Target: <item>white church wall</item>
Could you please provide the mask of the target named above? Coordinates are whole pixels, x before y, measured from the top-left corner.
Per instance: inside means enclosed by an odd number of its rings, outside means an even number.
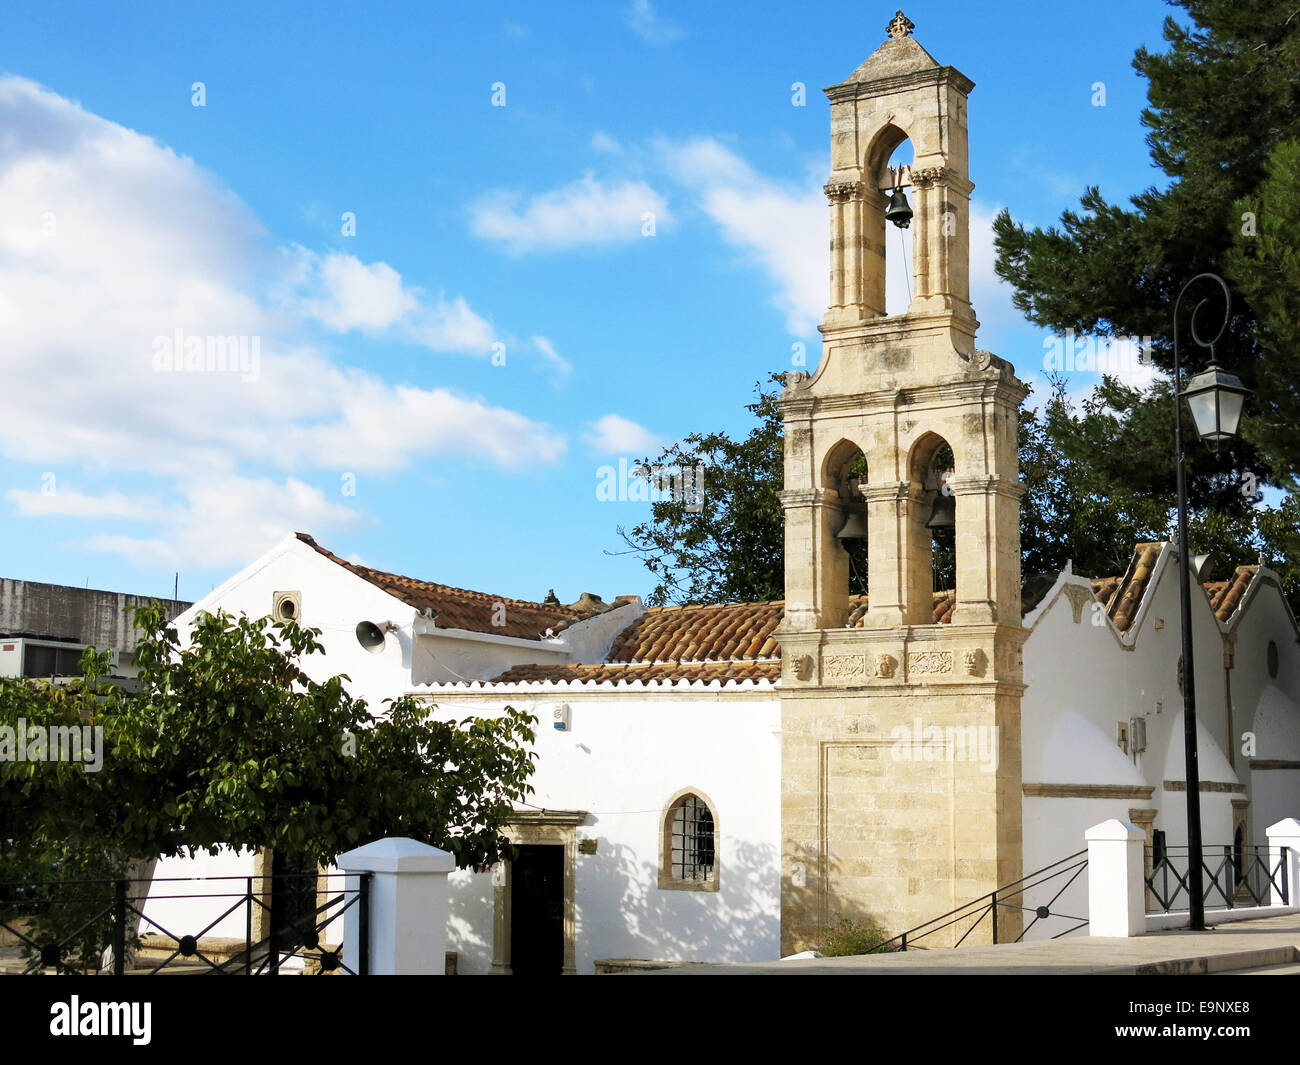
[[[1032,873],[1084,847],[1083,830],[1112,817],[1130,821],[1129,809],[1157,809],[1154,828],[1164,830],[1168,847],[1186,846],[1185,790],[1164,789],[1164,781],[1183,781],[1183,730],[1176,668],[1181,652],[1177,578],[1167,550],[1147,589],[1147,600],[1133,625],[1137,647],[1126,650],[1108,624],[1092,624],[1093,605],[1086,601],[1077,623],[1068,597],[1060,593],[1040,611],[1024,650],[1026,692],[1022,702],[1023,780],[1028,785],[1071,785],[1076,797],[1024,796],[1024,872]],[[1203,781],[1230,786],[1239,782],[1225,756],[1226,727],[1223,646],[1217,622],[1202,591],[1193,588],[1192,615],[1196,668],[1200,776]],[[1232,839],[1232,799],[1243,797],[1229,791],[1202,793],[1203,840],[1207,847],[1221,846]],[[1127,755],[1118,745],[1118,726],[1140,716],[1146,720],[1146,751]],[[1152,789],[1151,797],[1097,798],[1079,797],[1088,785]],[[1086,886],[1081,896],[1070,895],[1070,906],[1086,905]]]
[[[575,880],[577,969],[590,974],[595,959],[615,957],[661,960],[738,961],[773,959],[779,955],[780,709],[774,695],[738,694],[637,697],[629,692],[607,701],[594,694],[558,692],[544,697],[517,695],[494,700],[442,698],[439,711],[452,716],[488,712],[505,702],[538,715],[537,766],[530,805],[557,810],[587,810],[589,815],[577,836],[597,840],[597,854],[578,854]],[[661,817],[671,796],[689,787],[710,801],[717,823],[718,892],[680,891],[658,888]],[[461,972],[486,972],[491,963],[492,895],[490,875],[459,872],[451,878],[452,930],[447,948],[459,951]],[[552,729],[552,708],[562,701],[570,706],[570,730]]]
[[[1291,617],[1279,590],[1266,580],[1249,597],[1236,631],[1231,685],[1235,749],[1232,753],[1240,780],[1249,782],[1249,843],[1258,846],[1266,845],[1265,829],[1283,818],[1296,816],[1300,806],[1300,768],[1252,768],[1252,762],[1268,766],[1289,762],[1300,765],[1300,651]],[[1268,642],[1278,645],[1278,676],[1270,676],[1268,668]]]

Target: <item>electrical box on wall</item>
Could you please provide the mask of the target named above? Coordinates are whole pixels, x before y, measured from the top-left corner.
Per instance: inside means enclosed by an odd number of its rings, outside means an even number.
[[[570,717],[568,704],[557,704],[553,710],[553,726],[555,730],[567,731],[570,726]]]
[[[1144,716],[1131,718],[1130,725],[1130,753],[1136,754],[1145,752],[1147,746],[1146,727],[1146,720]]]
[[[578,841],[578,853],[583,854],[593,854],[597,853],[597,839],[582,839]]]

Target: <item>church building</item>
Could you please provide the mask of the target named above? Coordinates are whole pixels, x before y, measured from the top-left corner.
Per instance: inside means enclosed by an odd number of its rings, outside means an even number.
[[[1017,417],[1028,390],[1007,361],[979,348],[970,284],[967,100],[974,82],[928,55],[900,12],[877,51],[831,89],[830,290],[817,372],[791,374],[778,403],[784,422],[785,601],[647,608],[635,597],[526,602],[447,586],[346,562],[305,533],[293,534],[178,618],[182,634],[199,610],[277,616],[322,629],[326,656],[305,663],[310,673],[350,675],[353,693],[372,703],[412,693],[454,720],[515,706],[539,717],[534,795],[508,828],[519,857],[490,870],[453,873],[448,941],[461,973],[584,973],[645,963],[771,960],[808,947],[840,915],[902,932],[1083,849],[1086,828],[1113,817],[1142,826],[1154,847],[1186,843],[1178,587],[1179,554],[1170,543],[1137,544],[1123,574],[1021,574]],[[1212,846],[1263,844],[1266,826],[1300,812],[1300,632],[1272,570],[1249,564],[1214,580],[1198,568],[1192,602],[1204,841]],[[913,300],[904,314],[885,314],[885,236],[900,207],[911,212]],[[253,855],[161,861],[156,875],[242,875]],[[934,590],[934,528],[951,527],[956,580]],[[868,595],[851,595],[849,538],[865,540]],[[1000,915],[1001,936],[1059,934],[1064,926]],[[1086,915],[1086,876],[1047,909]],[[889,166],[904,140],[913,148],[911,167]]]

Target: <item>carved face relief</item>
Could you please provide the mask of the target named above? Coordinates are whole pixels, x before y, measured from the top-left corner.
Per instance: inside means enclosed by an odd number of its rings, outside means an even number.
[[[811,656],[806,654],[802,654],[794,657],[791,664],[791,668],[794,675],[799,681],[807,681],[811,678],[813,671],[813,660]]]
[[[897,660],[891,655],[882,653],[877,655],[875,667],[875,676],[887,679],[894,676],[897,666]]]
[[[987,663],[987,657],[982,649],[977,648],[963,651],[963,666],[966,674],[972,676],[983,676],[985,672]]]

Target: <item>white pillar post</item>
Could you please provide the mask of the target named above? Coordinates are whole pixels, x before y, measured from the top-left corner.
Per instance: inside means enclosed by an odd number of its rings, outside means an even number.
[[[1272,905],[1300,906],[1300,846],[1300,819],[1286,818],[1266,829],[1266,835],[1269,841],[1269,866],[1270,872],[1276,868],[1282,857],[1282,848],[1287,848],[1285,875],[1289,902],[1285,903],[1279,885],[1275,882],[1270,893]]]
[[[453,855],[408,837],[384,838],[340,855],[336,865],[347,874],[348,892],[358,890],[361,872],[371,873],[369,900],[369,973],[373,975],[442,975],[445,971],[446,926],[448,913],[447,876],[455,867]],[[344,933],[344,964],[353,971],[359,971],[360,905],[354,904],[346,911]]]
[[[1144,832],[1135,825],[1112,819],[1094,826],[1085,832],[1088,852],[1089,936],[1130,937],[1144,934],[1146,930],[1144,867]]]

